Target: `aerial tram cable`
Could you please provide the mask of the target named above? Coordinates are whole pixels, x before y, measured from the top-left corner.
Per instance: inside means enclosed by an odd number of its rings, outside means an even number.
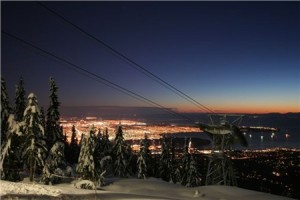
[[[247,146],[247,141],[237,126],[232,124],[236,122],[241,122],[242,116],[239,116],[237,119],[230,123],[226,122],[226,115],[224,115],[224,119],[220,121],[220,125],[202,125],[202,129],[200,124],[200,129],[206,131],[211,135],[212,139],[212,148],[213,156],[209,158],[209,163],[206,180],[206,185],[211,184],[218,184],[222,183],[225,185],[236,185],[236,180],[234,174],[231,161],[224,155],[224,150],[228,148],[231,149],[231,144],[227,141],[231,141],[236,138],[237,138],[242,145]],[[106,48],[112,53],[128,63],[134,68],[140,72],[147,76],[191,103],[195,105],[202,110],[205,110],[214,115],[216,115],[214,111],[200,103],[193,98],[183,92],[142,66],[104,42],[70,21],[63,16],[48,7],[40,2],[37,3],[73,27],[94,40]],[[222,153],[220,155],[216,154],[217,151]]]
[[[215,113],[214,111],[199,102],[182,91],[173,86],[169,83],[153,73],[141,65],[137,63],[131,59],[115,49],[103,41],[89,33],[69,20],[67,19],[63,16],[55,11],[44,4],[40,2],[35,2],[37,3],[41,6],[73,27],[94,40],[106,48],[114,55],[118,57],[127,62],[131,66],[137,70],[160,84],[178,95],[196,106],[202,110],[207,112],[210,113]]]
[[[149,99],[130,90],[104,78],[99,75],[94,73],[67,60],[56,55],[37,46],[16,36],[12,34],[2,30],[1,32],[6,35],[20,42],[29,46],[34,49],[38,50],[46,55],[47,55],[69,66],[68,68],[73,70],[94,80],[125,94],[130,96],[138,100],[148,104],[159,108],[169,113],[194,123],[194,120],[193,120],[185,115],[176,112],[157,103]]]

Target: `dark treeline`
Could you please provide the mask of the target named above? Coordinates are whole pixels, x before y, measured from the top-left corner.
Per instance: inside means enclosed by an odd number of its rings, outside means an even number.
[[[1,179],[12,181],[20,181],[25,177],[29,177],[30,181],[39,181],[45,184],[57,184],[68,178],[84,180],[78,187],[91,189],[105,184],[105,177],[109,176],[126,177],[134,177],[144,179],[151,177],[161,178],[166,181],[181,184],[188,187],[199,186],[201,181],[200,174],[197,166],[198,164],[188,150],[187,141],[185,141],[185,147],[182,155],[176,155],[174,149],[175,149],[172,138],[162,137],[161,141],[162,145],[162,153],[157,155],[152,154],[149,149],[149,141],[146,135],[140,142],[140,151],[136,153],[132,152],[131,147],[123,136],[122,126],[116,126],[115,139],[112,141],[109,140],[107,130],[97,130],[92,126],[87,133],[82,134],[79,141],[74,125],[72,129],[71,141],[67,142],[67,136],[63,132],[59,122],[60,116],[59,108],[60,104],[57,94],[58,89],[53,78],[49,78],[49,106],[45,114],[44,109],[39,107],[37,98],[35,94],[31,93],[26,97],[26,93],[24,87],[24,82],[22,76],[16,88],[15,106],[10,106],[4,79],[1,76],[1,160],[0,165]]]

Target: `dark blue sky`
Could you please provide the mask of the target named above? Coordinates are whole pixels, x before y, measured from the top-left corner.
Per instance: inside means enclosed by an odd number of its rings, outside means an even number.
[[[300,2],[42,2],[47,6],[144,67],[206,106],[216,111],[239,112],[300,112]],[[46,10],[35,2],[1,2],[2,15],[1,17],[2,29],[72,62],[86,69],[148,98],[166,107],[178,108],[183,111],[199,111],[199,109],[134,69],[130,65],[111,54],[108,50]],[[53,76],[59,87],[59,98],[63,105],[97,105],[148,106],[136,100],[71,70],[67,66],[3,34],[1,38],[1,74],[6,80],[11,101],[14,97],[14,86],[22,74],[24,78],[26,91],[36,93],[41,105],[48,105],[48,77]]]

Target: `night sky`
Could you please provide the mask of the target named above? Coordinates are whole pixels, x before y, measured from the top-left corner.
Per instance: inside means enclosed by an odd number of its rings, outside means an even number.
[[[89,33],[98,38],[153,73],[216,112],[248,112],[252,113],[279,112],[300,112],[300,2],[42,2],[46,5]],[[79,66],[158,103],[166,107],[175,108],[181,111],[202,111],[193,105],[138,71],[95,41],[80,32],[35,2],[1,2],[1,30],[21,38]],[[22,75],[24,80],[26,92],[35,92],[41,106],[47,106],[49,93],[48,78],[52,76],[59,87],[59,99],[63,106],[107,105],[128,106],[150,106],[85,76],[73,70],[67,65],[23,44],[16,40],[2,33],[1,38],[1,75],[5,78],[11,102],[15,96],[15,86]]]

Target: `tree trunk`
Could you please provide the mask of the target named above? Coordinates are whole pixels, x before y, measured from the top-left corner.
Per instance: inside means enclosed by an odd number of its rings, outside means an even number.
[[[33,181],[34,168],[33,170],[34,166],[33,158],[31,158],[30,161],[30,182],[34,182]]]

